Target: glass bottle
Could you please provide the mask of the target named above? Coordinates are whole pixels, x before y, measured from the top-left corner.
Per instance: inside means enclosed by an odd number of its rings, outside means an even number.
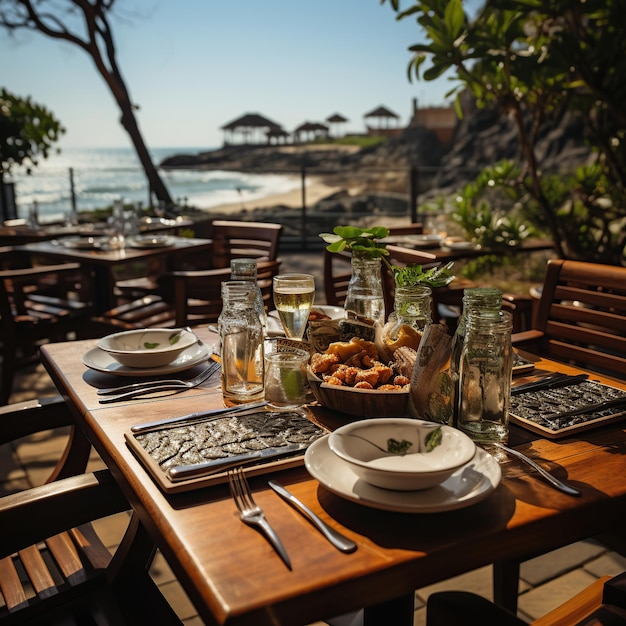
[[[262,293],[258,285],[257,276],[257,264],[255,259],[251,258],[237,258],[231,260],[230,264],[231,274],[231,280],[251,282],[256,290],[254,302],[254,309],[260,320],[264,334],[267,326],[267,318]]]
[[[492,311],[469,310],[466,320],[466,330],[461,353],[459,373],[459,410],[457,427],[477,442],[508,442],[509,409],[512,373],[512,349],[511,345],[512,317],[507,311],[495,316]]]
[[[424,286],[403,286],[395,288],[394,301],[394,311],[389,315],[384,334],[386,339],[393,342],[397,340],[402,326],[410,326],[422,336],[428,324],[432,324],[432,291],[430,287]]]
[[[470,313],[480,311],[493,316],[497,319],[501,318],[502,292],[499,288],[490,287],[465,288],[463,296],[463,308],[451,344],[451,353],[450,372],[455,386],[455,408],[453,424],[457,424],[458,420],[460,396],[458,386],[459,381],[461,353],[466,333],[467,319]]]
[[[354,251],[351,258],[352,274],[348,286],[344,309],[348,312],[352,312],[363,321],[367,320],[377,323],[384,324],[385,316],[385,305],[384,301],[380,258],[373,259],[358,251]]]
[[[252,283],[245,281],[224,281],[221,288],[223,307],[218,320],[218,329],[220,338],[222,366],[222,389],[224,400],[227,405],[240,404],[263,398],[264,391],[264,348],[263,331],[258,315],[254,312],[255,287]]]

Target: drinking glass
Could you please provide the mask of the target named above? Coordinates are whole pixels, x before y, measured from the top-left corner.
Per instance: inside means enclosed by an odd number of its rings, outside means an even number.
[[[294,273],[278,275],[273,278],[273,295],[274,303],[287,338],[302,340],[314,299],[315,291],[314,275]]]

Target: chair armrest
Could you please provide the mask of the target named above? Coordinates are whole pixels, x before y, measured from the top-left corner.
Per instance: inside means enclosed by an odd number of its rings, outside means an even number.
[[[519,347],[538,342],[544,337],[544,333],[542,331],[534,330],[530,330],[517,333],[512,333],[511,340],[514,347]]]
[[[39,266],[31,268],[4,270],[0,271],[0,279],[8,279],[17,281],[26,280],[42,277],[47,277],[50,273],[59,274],[74,272],[81,269],[80,265],[76,263],[63,263],[65,264]]]
[[[0,527],[6,530],[0,534],[0,559],[28,546],[87,522],[128,510],[129,504],[107,469],[95,472],[67,478],[0,498]]]
[[[66,404],[59,395],[52,397],[25,401],[0,407],[0,445],[7,443],[28,435],[50,429],[65,426],[73,426],[74,422]]]

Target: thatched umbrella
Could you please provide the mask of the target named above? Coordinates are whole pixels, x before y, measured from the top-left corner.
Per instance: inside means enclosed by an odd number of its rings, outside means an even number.
[[[220,128],[227,133],[241,133],[243,137],[243,143],[262,143],[262,141],[250,142],[251,135],[256,132],[257,137],[263,137],[264,141],[267,141],[266,133],[271,130],[283,130],[280,125],[257,113],[248,113],[228,123]]]
[[[400,116],[383,106],[381,106],[364,115],[365,118],[375,118],[379,120],[379,128],[383,127],[387,128],[388,126],[389,120],[393,119],[398,120]]]
[[[348,122],[348,119],[338,113],[335,113],[327,118],[326,121],[331,124],[335,126],[335,132],[331,133],[336,136],[340,136],[339,125]]]
[[[296,141],[300,141],[300,135],[305,134],[310,136],[311,134],[313,139],[320,135],[325,136],[328,134],[328,126],[320,123],[309,122],[305,122],[296,128],[293,133],[296,139]]]

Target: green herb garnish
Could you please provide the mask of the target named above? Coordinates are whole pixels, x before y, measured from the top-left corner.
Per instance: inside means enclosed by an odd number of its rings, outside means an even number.
[[[170,335],[169,340],[169,344],[172,345],[177,344],[180,339],[183,331],[178,331],[178,332],[172,335]]]
[[[155,342],[144,342],[143,346],[147,349],[152,349],[157,348],[160,344],[161,343]]]
[[[387,440],[387,451],[392,454],[402,455],[406,454],[408,450],[411,446],[412,442],[405,440],[399,441],[392,438]]]
[[[430,452],[434,450],[438,446],[442,443],[442,436],[443,434],[441,426],[439,426],[431,432],[425,437],[425,442],[426,452]]]

